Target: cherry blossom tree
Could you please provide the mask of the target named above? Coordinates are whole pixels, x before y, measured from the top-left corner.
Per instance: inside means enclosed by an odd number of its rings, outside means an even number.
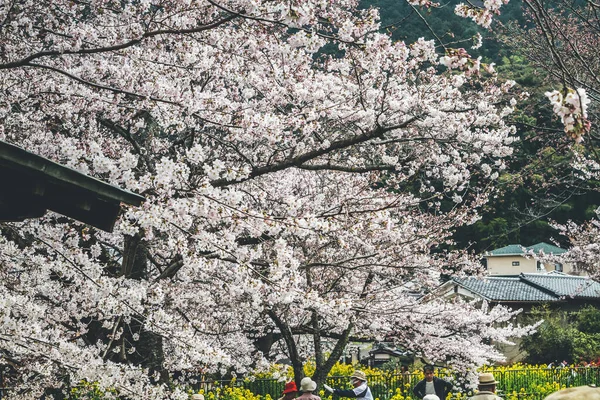
[[[597,11],[599,5],[589,1],[581,3],[568,0],[561,0],[547,3],[534,0],[524,0],[524,7],[530,23],[527,27],[513,27],[509,31],[509,37],[531,61],[534,65],[544,70],[553,81],[560,86],[560,90],[556,90],[546,93],[554,107],[554,111],[561,119],[567,134],[577,141],[581,141],[587,134],[589,144],[597,147],[597,130],[590,132],[592,121],[596,119],[595,106],[591,109],[592,115],[588,116],[588,104],[592,101],[597,102],[600,88],[598,84],[598,72],[599,62],[597,53],[593,50],[598,44],[600,29]]]
[[[573,144],[569,147],[575,155],[572,165],[578,173],[573,186],[582,186],[597,190],[597,182],[600,177],[600,161],[598,127],[598,102],[600,98],[600,58],[596,49],[600,41],[600,20],[598,16],[599,5],[591,1],[579,2],[564,0],[545,2],[534,0],[524,0],[524,7],[529,19],[529,25],[525,27],[511,26],[507,32],[508,43],[518,48],[531,61],[533,65],[547,74],[548,83],[558,88],[546,93],[554,112],[562,124],[567,137]],[[573,222],[556,226],[563,235],[569,238],[573,247],[566,257],[568,261],[578,264],[580,268],[594,278],[598,278],[600,271],[596,249],[599,235],[599,222],[597,217],[590,222],[580,226]],[[543,136],[550,141],[548,133]]]
[[[290,357],[298,380],[305,357],[316,357],[318,381],[322,380],[350,340],[392,339],[430,359],[463,368],[502,358],[488,340],[503,342],[530,330],[511,325],[512,310],[439,300],[422,303],[412,294],[436,287],[441,273],[480,273],[478,263],[464,253],[442,251],[455,227],[475,221],[511,148],[514,130],[502,119],[512,112],[511,82],[501,82],[462,52],[442,61],[454,70],[442,68],[433,42],[395,43],[379,31],[377,10],[358,11],[350,0],[270,2],[243,0],[111,1],[13,0],[0,7],[0,138],[147,197],[142,207],[125,209],[112,233],[98,231],[54,214],[21,223],[2,223],[0,241],[0,355],[14,372],[14,398],[35,398],[47,388],[63,388],[85,379],[133,398],[188,398],[182,385],[167,385],[171,372],[247,372],[282,354]]]

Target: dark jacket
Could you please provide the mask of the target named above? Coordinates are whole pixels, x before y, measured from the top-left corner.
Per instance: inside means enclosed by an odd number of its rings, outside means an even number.
[[[341,397],[357,398],[367,400],[372,400],[374,399],[370,390],[367,384],[367,382],[363,382],[361,385],[352,389],[348,390],[335,389],[333,393],[338,396]]]
[[[445,400],[447,396],[453,388],[452,384],[440,378],[433,377],[434,389],[437,395],[441,400]],[[417,398],[421,399],[427,394],[425,393],[426,387],[426,379],[422,379],[413,389],[413,393]]]

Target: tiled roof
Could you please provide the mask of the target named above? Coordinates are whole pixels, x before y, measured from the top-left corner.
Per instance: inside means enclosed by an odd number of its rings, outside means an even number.
[[[501,248],[495,249],[487,253],[489,255],[507,255],[524,254],[523,246],[515,244],[512,244]]]
[[[550,291],[559,296],[567,296],[575,298],[600,298],[600,283],[585,277],[556,274],[521,274],[520,279],[528,283]]]
[[[533,252],[534,254],[538,254],[542,252],[547,255],[550,254],[554,254],[555,255],[564,253],[566,250],[561,248],[544,242],[541,242],[534,245],[527,247],[522,246],[517,244],[512,244],[501,248],[495,249],[485,254],[488,255],[496,256],[509,255],[518,255],[525,254],[525,252]]]
[[[537,254],[541,252],[542,252],[547,255],[549,254],[553,254],[555,255],[565,253],[567,250],[561,248],[544,242],[541,242],[534,245],[527,247],[527,251],[532,251]]]
[[[547,302],[560,301],[559,297],[522,281],[520,277],[489,277],[485,279],[481,279],[471,277],[467,278],[453,278],[454,281],[466,289],[490,301],[509,302],[507,301],[518,302]]]
[[[573,276],[552,273],[540,274],[522,274],[517,277],[488,277],[484,279],[479,279],[474,277],[462,278],[453,278],[454,282],[477,295],[490,301],[505,302],[553,302],[564,301],[570,298],[579,299],[595,299],[600,300],[600,283],[585,277]]]

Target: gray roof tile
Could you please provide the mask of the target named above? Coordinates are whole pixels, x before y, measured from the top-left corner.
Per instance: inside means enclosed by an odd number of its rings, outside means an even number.
[[[522,274],[520,278],[526,282],[551,291],[559,296],[569,296],[575,298],[600,298],[600,283],[585,277],[554,274]]]
[[[453,278],[453,280],[465,288],[491,301],[495,301],[506,302],[510,301],[517,302],[544,302],[561,301],[558,297],[525,282],[518,277],[488,277],[484,279],[478,279],[474,278]]]
[[[498,277],[492,276],[480,279],[474,277],[460,278],[453,278],[453,281],[468,290],[490,301],[503,302],[557,302],[564,301],[569,298],[580,299],[600,299],[600,283],[585,277],[573,276],[553,273],[541,274],[522,274],[517,277]]]

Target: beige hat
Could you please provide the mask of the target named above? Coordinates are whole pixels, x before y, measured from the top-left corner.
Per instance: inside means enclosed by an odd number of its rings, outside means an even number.
[[[201,394],[193,394],[191,398],[193,400],[205,400],[205,397]]]
[[[306,377],[301,380],[300,387],[300,391],[303,392],[311,392],[315,390],[317,386],[315,381],[308,377]]]
[[[367,378],[364,372],[359,370],[355,370],[351,376],[351,378],[355,378],[366,382],[367,380]]]
[[[544,399],[547,400],[600,400],[600,388],[593,386],[583,386],[568,388],[561,390],[551,394]]]
[[[478,386],[494,385],[498,383],[495,379],[492,373],[482,373],[479,375]]]

